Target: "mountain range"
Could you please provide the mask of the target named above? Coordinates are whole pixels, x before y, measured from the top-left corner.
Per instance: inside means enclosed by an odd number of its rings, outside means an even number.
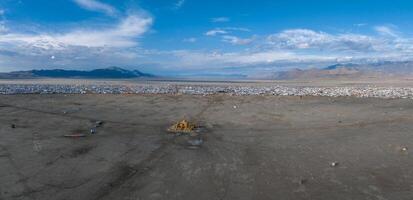
[[[385,61],[387,62],[381,62],[365,64],[344,63],[340,63],[320,68],[301,69],[297,68],[284,71],[277,71],[263,75],[258,78],[244,74],[234,76],[215,74],[209,74],[202,76],[203,78],[207,77],[212,79],[217,78],[234,79],[256,79],[279,80],[290,80],[311,79],[334,78],[363,79],[361,78],[386,78],[390,77],[394,78],[405,77],[413,78],[413,61],[395,62]],[[115,79],[138,78],[151,78],[156,77],[155,75],[144,73],[138,70],[128,70],[117,67],[108,67],[110,68],[96,69],[88,71],[76,70],[53,69],[49,70],[40,70],[18,71],[6,73],[0,73],[0,79],[49,78],[100,78]],[[192,78],[199,78],[199,76],[189,76]]]
[[[74,70],[55,69],[49,70],[38,70],[22,71],[18,71],[6,73],[0,73],[0,78],[16,79],[19,78],[103,78],[118,79],[129,78],[156,77],[151,74],[144,73],[138,70],[128,70],[117,67],[108,67],[110,68],[96,69],[88,71]]]
[[[413,76],[413,62],[409,61],[404,62],[385,62],[365,64],[353,64],[355,63],[337,64],[333,65],[322,68],[300,69],[297,68],[285,71],[278,71],[271,74],[265,78],[269,79],[282,80],[306,79],[331,78],[348,78],[352,79],[361,78],[374,78],[397,77],[409,77]]]

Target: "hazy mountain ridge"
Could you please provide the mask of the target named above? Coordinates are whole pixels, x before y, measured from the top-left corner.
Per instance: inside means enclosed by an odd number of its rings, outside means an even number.
[[[413,62],[407,61],[405,62],[384,62],[368,64],[353,64],[355,63],[337,64],[333,65],[322,68],[300,69],[293,69],[286,71],[282,71],[276,72],[271,75],[270,79],[282,80],[303,79],[331,78],[350,78],[377,77],[377,78],[384,77],[402,77],[413,76]]]
[[[383,78],[390,77],[394,78],[403,77],[413,77],[413,61],[395,62],[385,61],[387,62],[381,62],[365,64],[344,63],[340,63],[320,68],[301,69],[297,68],[284,71],[280,71],[255,77],[243,74],[233,74],[205,73],[201,75],[186,75],[182,77],[203,78],[248,79],[290,80],[309,79],[336,78],[361,79],[362,78]],[[96,69],[88,71],[78,70],[50,69],[52,70],[39,70],[19,71],[7,73],[0,73],[0,78],[5,79],[43,78],[106,78],[110,79],[135,78],[147,78],[156,77],[155,75],[144,73],[138,70],[128,70],[117,67],[108,67],[110,68]]]
[[[7,73],[0,73],[0,78],[11,78],[9,79],[16,78],[116,78],[130,78],[151,77],[155,77],[154,75],[142,72],[138,70],[127,70],[122,68],[116,67],[108,67],[110,68],[96,69],[88,71],[76,70],[67,70],[61,69],[41,70],[19,71]]]

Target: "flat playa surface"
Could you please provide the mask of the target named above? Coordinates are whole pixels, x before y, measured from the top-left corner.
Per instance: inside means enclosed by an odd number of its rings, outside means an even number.
[[[411,200],[413,196],[413,108],[413,101],[408,99],[342,98],[313,97],[241,96],[217,95],[205,96],[187,95],[0,95],[0,199],[69,199],[78,200],[109,199],[206,199],[308,199],[337,200],[344,199]],[[203,128],[197,136],[167,134],[165,130],[172,124],[184,117],[196,122]],[[88,134],[97,119],[104,122],[94,135]],[[86,133],[87,138],[66,138],[62,136],[73,133]],[[331,166],[331,162],[338,162],[337,166]]]

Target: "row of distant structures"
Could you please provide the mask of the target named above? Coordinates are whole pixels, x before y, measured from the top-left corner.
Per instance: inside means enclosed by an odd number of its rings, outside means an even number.
[[[339,97],[344,96],[365,97],[388,98],[406,98],[413,99],[413,88],[409,88],[397,87],[393,88],[364,86],[362,87],[290,87],[277,85],[271,86],[231,86],[199,85],[187,86],[189,85],[175,85],[171,84],[165,85],[134,85],[130,86],[124,85],[68,85],[36,84],[0,84],[0,94],[6,95],[21,94],[178,94],[201,95],[224,94],[241,96],[242,95],[265,95],[288,96],[316,96]]]

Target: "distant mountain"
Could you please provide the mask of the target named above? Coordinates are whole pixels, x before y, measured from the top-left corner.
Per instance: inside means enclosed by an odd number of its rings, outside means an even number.
[[[247,75],[239,74],[229,74],[211,73],[194,73],[192,74],[188,74],[180,76],[176,76],[177,78],[192,79],[217,79],[221,80],[226,79],[230,80],[239,79],[244,79],[248,78]]]
[[[59,78],[111,78],[115,79],[128,78],[153,77],[155,76],[151,74],[143,73],[137,70],[128,70],[117,67],[108,67],[110,68],[99,69],[95,69],[90,71],[72,70],[55,69],[49,70],[41,70],[19,71],[7,73],[0,73],[0,78]]]
[[[357,64],[349,63],[345,64],[337,64],[325,67],[325,68],[322,69],[326,70],[333,70],[341,68],[357,68],[358,66]]]
[[[293,69],[286,71],[281,71],[273,73],[269,78],[270,79],[282,80],[303,79],[331,78],[353,78],[374,77],[378,78],[383,77],[402,77],[413,76],[413,62],[408,61],[404,62],[384,62],[365,64],[355,64],[351,63],[343,64],[337,64],[329,66],[323,68],[299,69]]]
[[[303,70],[301,69],[294,69],[287,71],[278,72],[274,73],[272,78],[275,79],[283,80],[298,79],[307,79],[322,78],[343,77],[357,77],[362,75],[362,72],[357,69],[353,68],[346,67],[342,66],[344,67],[329,67],[321,69],[317,69],[315,68]]]

